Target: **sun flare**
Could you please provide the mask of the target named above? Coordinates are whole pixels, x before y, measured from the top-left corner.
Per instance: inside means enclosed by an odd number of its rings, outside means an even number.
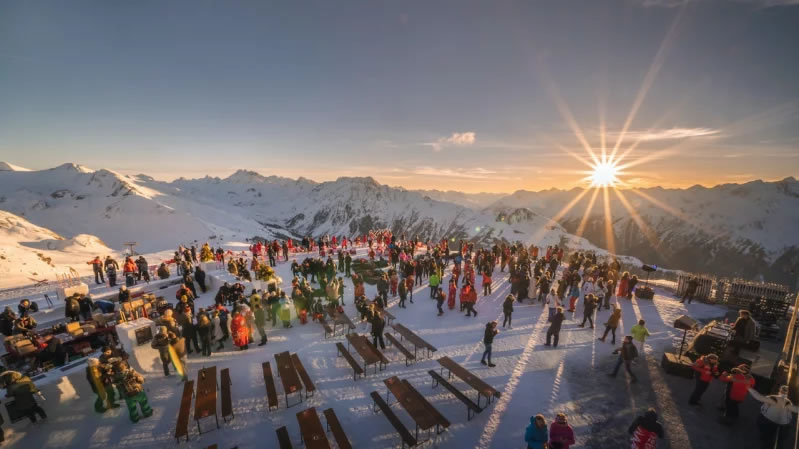
[[[619,181],[618,176],[620,171],[615,162],[607,161],[609,162],[601,162],[593,165],[590,177],[591,186],[596,187],[614,187]]]

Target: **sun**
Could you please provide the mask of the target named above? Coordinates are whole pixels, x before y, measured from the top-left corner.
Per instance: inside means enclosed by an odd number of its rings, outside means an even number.
[[[616,162],[610,161],[596,163],[592,167],[592,171],[589,178],[592,186],[595,187],[612,187],[619,183],[618,175],[621,174]]]

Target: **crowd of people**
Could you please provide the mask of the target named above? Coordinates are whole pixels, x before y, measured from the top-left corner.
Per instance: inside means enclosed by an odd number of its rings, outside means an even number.
[[[476,319],[478,298],[493,295],[495,273],[507,272],[511,290],[502,303],[502,329],[512,329],[514,305],[525,303],[545,306],[548,323],[544,346],[558,348],[562,326],[572,318],[577,328],[594,327],[600,313],[605,313],[602,336],[597,340],[615,345],[624,300],[631,299],[639,279],[624,270],[617,259],[600,260],[594,252],[567,252],[563,247],[499,243],[481,249],[472,242],[448,240],[433,242],[381,230],[353,238],[337,236],[306,237],[300,240],[256,240],[249,248],[249,256],[208,245],[179,247],[172,259],[152,268],[144,257],[126,257],[122,267],[125,284],[119,287],[116,304],[130,302],[130,287],[140,281],[149,282],[152,272],[162,280],[171,277],[169,266],[174,264],[180,280],[174,303],[162,301],[155,310],[158,331],[150,345],[159,352],[165,377],[174,371],[186,380],[185,364],[188,356],[206,357],[225,348],[228,341],[241,351],[268,344],[266,328],[291,328],[293,315],[304,325],[309,319],[323,321],[343,311],[347,281],[352,282],[352,300],[361,322],[369,326],[374,346],[384,348],[385,310],[396,297],[399,309],[414,304],[414,289],[427,286],[438,317],[453,311]],[[787,425],[797,410],[782,392],[772,397],[757,394],[747,365],[738,366],[727,372],[719,372],[717,355],[709,354],[695,361],[696,385],[688,403],[696,406],[712,381],[717,380],[728,384],[723,419],[729,425],[738,417],[738,406],[749,394],[765,405],[758,422],[764,446],[780,427]],[[153,414],[142,386],[144,378],[127,364],[125,356],[109,346],[99,358],[88,359],[87,378],[96,397],[94,408],[99,413],[119,406],[116,399],[124,397],[132,422]],[[549,426],[543,414],[532,417],[524,435],[529,449],[567,449],[576,441],[566,415],[560,412]],[[639,320],[611,353],[619,356],[609,377],[616,377],[623,365],[631,383],[637,382],[632,363],[642,354],[649,333],[644,320]],[[633,448],[652,449],[665,434],[654,409],[636,418],[628,430]],[[19,303],[17,315],[9,306],[0,314],[0,330],[5,336],[33,331],[37,323],[30,314],[37,312],[37,304],[25,299]],[[219,286],[211,306],[195,308],[195,299],[208,290],[203,263],[212,262],[240,280]],[[100,305],[88,295],[75,295],[66,299],[65,316],[71,321],[87,321]],[[275,265],[280,262],[289,262],[293,278],[288,295],[276,281],[263,290],[245,291],[244,281],[273,279]],[[116,285],[119,263],[108,255],[104,260],[98,256],[88,263],[92,265],[96,284]],[[500,331],[498,321],[487,321],[481,339],[483,346],[481,363],[493,369],[492,346]],[[357,269],[355,247],[366,246],[366,259],[371,266],[385,267],[375,279]],[[752,330],[745,312],[734,326],[740,341],[747,342]],[[27,376],[0,375],[0,381],[7,385],[33,385]],[[47,415],[31,398],[26,412],[32,421]],[[366,296],[366,282],[376,284],[376,294],[372,299]],[[574,317],[581,305],[581,317]]]

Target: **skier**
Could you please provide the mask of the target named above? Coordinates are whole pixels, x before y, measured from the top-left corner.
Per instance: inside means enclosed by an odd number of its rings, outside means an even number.
[[[495,365],[491,362],[492,346],[494,338],[498,333],[497,324],[498,324],[495,320],[487,323],[485,328],[483,341],[485,348],[484,352],[481,359],[481,364],[487,365],[490,367],[495,367]],[[488,363],[486,363],[486,355],[488,358]]]
[[[657,420],[657,414],[655,410],[651,408],[643,415],[637,417],[627,431],[631,436],[631,449],[655,449],[657,442],[657,438],[664,438],[664,431],[662,426]]]

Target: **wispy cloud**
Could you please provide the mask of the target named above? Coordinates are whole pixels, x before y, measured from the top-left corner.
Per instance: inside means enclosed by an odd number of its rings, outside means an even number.
[[[682,128],[654,129],[643,131],[628,131],[625,135],[626,139],[632,141],[648,141],[671,140],[694,138],[698,138],[721,137],[721,133],[719,129],[705,128]],[[608,136],[612,136],[614,133],[608,133]]]
[[[451,169],[449,168],[439,168],[427,166],[422,166],[420,167],[416,167],[412,172],[416,175],[421,175],[456,178],[473,179],[488,179],[493,177],[498,172],[479,167],[466,169],[460,168]]]
[[[433,142],[428,142],[422,144],[430,147],[437,152],[447,147],[458,146],[469,146],[474,144],[476,140],[476,134],[473,130],[461,133],[457,132],[453,133],[448,137],[442,137]]]

